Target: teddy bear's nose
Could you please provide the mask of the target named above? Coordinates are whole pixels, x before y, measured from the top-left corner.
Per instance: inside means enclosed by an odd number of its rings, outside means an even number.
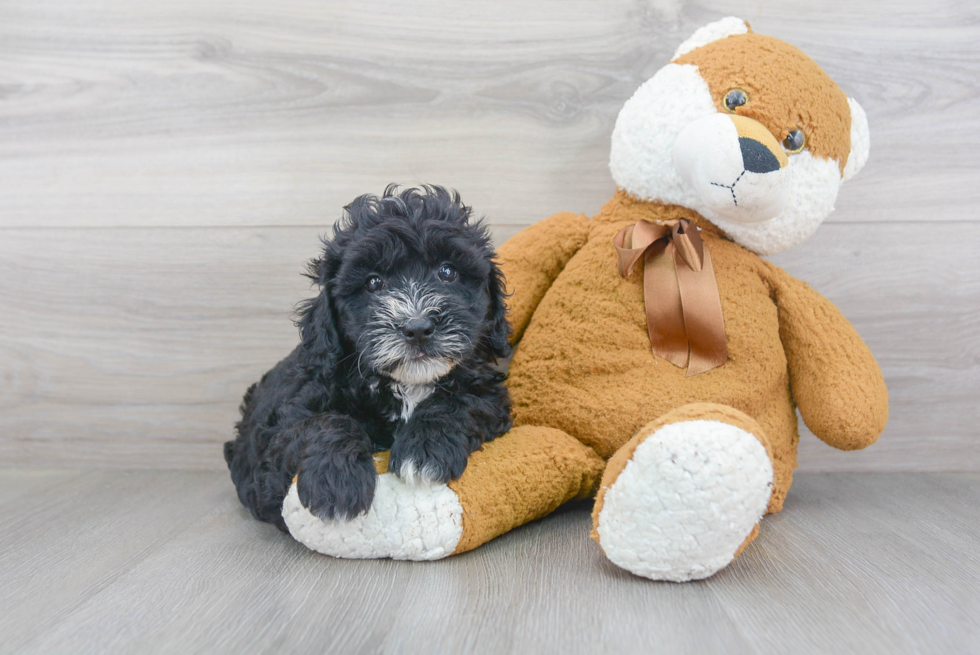
[[[788,157],[776,139],[768,129],[758,121],[742,115],[732,114],[728,116],[734,124],[738,137],[743,166],[746,171],[757,173],[768,173],[776,171],[788,164]]]
[[[769,173],[780,169],[780,163],[776,157],[768,148],[758,141],[745,137],[739,137],[739,142],[743,163],[745,170],[756,173]]]

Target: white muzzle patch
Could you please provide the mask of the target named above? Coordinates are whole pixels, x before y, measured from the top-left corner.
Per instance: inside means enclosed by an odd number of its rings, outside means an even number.
[[[728,115],[716,113],[693,121],[680,132],[673,146],[672,155],[675,168],[682,181],[696,194],[702,206],[719,217],[742,223],[755,223],[772,219],[781,213],[789,201],[789,185],[785,168],[764,172],[754,172],[747,167],[736,127]]]
[[[837,161],[812,156],[807,150],[788,156],[789,163],[777,173],[747,173],[742,178],[738,132],[728,115],[718,111],[708,87],[693,64],[667,64],[637,90],[621,109],[611,138],[610,169],[616,185],[638,199],[690,207],[712,222],[739,244],[763,256],[781,252],[809,238],[833,208],[842,179]],[[852,102],[852,146],[856,148],[848,160],[847,175],[856,172],[867,158],[869,140],[863,111]]]
[[[403,361],[389,373],[390,377],[403,385],[410,386],[428,385],[449,373],[454,368],[454,362],[448,358],[440,357],[425,357]]]

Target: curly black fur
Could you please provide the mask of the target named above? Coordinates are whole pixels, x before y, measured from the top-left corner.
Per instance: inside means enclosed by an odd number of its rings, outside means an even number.
[[[305,506],[322,518],[350,518],[370,509],[377,479],[372,453],[390,448],[390,469],[404,478],[446,482],[463,474],[470,452],[510,429],[510,403],[501,374],[491,364],[510,353],[503,281],[486,227],[461,203],[458,195],[435,186],[403,190],[390,185],[380,197],[365,194],[347,206],[321,256],[310,263],[309,272],[320,293],[298,307],[301,344],[245,393],[235,440],[225,443],[224,454],[241,501],[258,518],[286,530],[280,510],[292,479],[299,472],[299,496]]]

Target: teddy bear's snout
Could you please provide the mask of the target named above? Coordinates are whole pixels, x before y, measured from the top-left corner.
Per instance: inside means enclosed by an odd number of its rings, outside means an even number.
[[[674,166],[683,183],[698,196],[709,219],[712,214],[743,223],[761,222],[776,217],[785,207],[789,198],[787,172],[788,157],[774,136],[759,122],[747,117],[732,114],[714,113],[693,121],[680,132],[673,147]]]

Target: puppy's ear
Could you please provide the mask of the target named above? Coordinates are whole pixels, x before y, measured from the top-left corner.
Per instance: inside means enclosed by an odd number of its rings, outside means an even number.
[[[487,319],[490,325],[488,336],[489,348],[489,355],[495,358],[507,358],[511,353],[511,347],[509,343],[509,338],[512,332],[507,316],[507,311],[505,303],[506,296],[504,275],[495,261],[491,259],[491,269],[488,281],[488,291],[490,299],[490,306]]]
[[[317,379],[325,383],[333,377],[341,351],[340,337],[336,324],[334,311],[329,289],[332,273],[326,256],[310,261],[308,276],[316,282],[319,292],[315,297],[301,302],[297,308],[297,325],[300,331],[301,343],[299,358],[300,365],[315,375]]]

